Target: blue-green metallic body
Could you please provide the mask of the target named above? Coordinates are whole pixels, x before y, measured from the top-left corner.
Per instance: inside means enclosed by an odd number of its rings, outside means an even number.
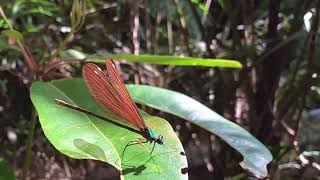
[[[142,129],[140,130],[141,134],[149,141],[152,143],[153,142],[160,144],[163,144],[163,138],[162,136],[156,137],[152,130],[151,129],[147,127],[148,128]]]
[[[148,137],[151,139],[157,139],[157,138],[153,132],[150,128],[146,128],[146,132]]]

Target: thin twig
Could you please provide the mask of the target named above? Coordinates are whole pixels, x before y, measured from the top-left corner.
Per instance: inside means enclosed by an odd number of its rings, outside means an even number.
[[[151,44],[152,46],[151,39],[151,29],[152,31],[150,20],[148,9],[149,4],[149,0],[144,0],[145,20],[145,26],[146,32],[145,30],[146,36],[146,41],[147,51],[150,55],[151,53]]]
[[[306,101],[306,98],[305,98],[301,100],[303,101],[302,102],[299,111],[298,109],[298,113],[294,127],[296,133],[294,139],[295,142],[298,138],[299,126],[302,115],[302,111],[303,112]]]
[[[153,54],[157,54],[157,44],[159,43],[157,43],[160,36],[160,34],[158,30],[157,30],[161,23],[162,19],[162,15],[160,11],[158,13],[157,11],[156,18],[156,23],[154,29],[154,35],[152,40],[153,48]]]
[[[57,49],[55,49],[48,63],[49,64],[56,59],[56,58],[61,51],[65,48],[66,44],[72,40],[74,35],[74,33],[75,32],[71,31],[59,46]]]
[[[168,39],[168,44],[169,54],[172,54],[173,52],[173,34],[172,27],[172,23],[170,19],[168,19],[167,22],[167,27],[168,37],[167,35]]]
[[[304,97],[308,94],[309,88],[314,82],[316,80],[312,79],[312,75],[315,70],[314,64],[315,60],[316,45],[315,42],[316,42],[318,37],[317,33],[319,28],[320,14],[320,1],[318,1],[317,6],[316,13],[312,26],[310,33],[310,37],[307,39],[310,41],[309,45],[307,49],[309,51],[308,54],[308,66],[306,74],[295,84],[298,84],[294,87],[292,92],[285,97],[287,98],[283,100],[278,108],[277,113],[277,117],[280,121],[282,119],[287,110],[301,98],[306,98]]]
[[[204,25],[207,18],[208,13],[212,0],[207,0],[205,6],[205,10],[204,8],[203,14],[201,20],[201,24]]]
[[[139,54],[140,46],[139,38],[138,34],[140,21],[139,20],[139,3],[131,2],[130,4],[131,8],[130,12],[131,20],[131,26],[132,42],[133,54],[137,55]]]
[[[193,56],[191,55],[193,54],[191,48],[189,46],[189,42],[187,26],[185,17],[184,16],[181,11],[182,11],[179,7],[179,3],[178,1],[180,0],[172,0],[173,3],[176,9],[176,12],[179,19],[179,26],[182,32],[182,36],[184,44],[189,56]]]
[[[34,137],[35,126],[36,124],[37,114],[35,109],[33,106],[32,111],[31,118],[29,128],[27,142],[26,152],[23,167],[23,171],[22,180],[25,180],[28,174],[28,171],[30,167],[32,156],[32,149]]]

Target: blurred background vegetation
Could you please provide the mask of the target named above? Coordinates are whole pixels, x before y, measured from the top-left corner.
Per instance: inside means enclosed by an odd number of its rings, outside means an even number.
[[[268,177],[272,179],[320,179],[320,127],[319,44],[320,0],[268,0],[215,0],[150,0],[86,1],[85,20],[83,26],[71,35],[70,16],[72,2],[64,0],[2,0],[0,5],[13,27],[23,35],[24,52],[18,46],[19,35],[8,36],[5,32],[0,35],[0,153],[14,168],[18,178],[22,176],[22,169],[28,131],[28,125],[32,112],[32,106],[29,96],[29,85],[36,79],[49,80],[80,75],[81,63],[74,63],[74,59],[63,59],[61,65],[54,60],[59,57],[54,53],[64,53],[70,48],[86,54],[109,54],[124,53],[168,55],[233,59],[239,60],[243,64],[243,69],[222,69],[218,68],[163,66],[128,62],[121,63],[125,81],[138,84],[147,84],[172,89],[186,94],[203,103],[220,114],[244,127],[271,150],[274,160],[268,167],[269,171]],[[238,164],[241,160],[241,156],[221,140],[203,130],[172,116],[147,108],[148,113],[165,117],[178,133],[188,155],[189,173],[190,179],[247,179],[250,175],[243,172]],[[61,179],[65,178],[78,179],[117,179],[119,175],[116,170],[100,162],[88,160],[72,160],[58,153],[46,140],[41,129],[37,123],[35,134],[36,140],[33,147],[33,158],[29,178],[34,179]],[[10,28],[4,18],[0,16],[0,31]]]

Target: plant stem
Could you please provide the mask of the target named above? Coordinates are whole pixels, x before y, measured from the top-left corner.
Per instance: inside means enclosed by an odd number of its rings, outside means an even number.
[[[73,31],[71,31],[59,46],[57,49],[55,49],[51,57],[50,56],[49,64],[55,60],[55,59],[58,55],[65,47],[68,42],[72,40],[73,37],[75,32]]]
[[[179,0],[172,0],[172,2],[174,5],[176,12],[177,15],[179,20],[179,28],[181,29],[182,33],[182,37],[184,44],[185,47],[187,51],[189,56],[192,57],[193,53],[189,45],[188,29],[187,28],[186,19],[183,13],[183,11],[179,6]]]
[[[25,158],[23,166],[23,171],[22,180],[25,180],[28,174],[28,169],[29,171],[30,164],[32,157],[32,150],[34,135],[35,127],[36,123],[37,115],[35,108],[33,107],[32,109],[31,120],[30,122],[28,135],[27,142],[27,146],[26,151]]]
[[[29,69],[30,67],[31,72],[36,72],[34,71],[38,70],[38,67],[35,61],[27,49],[23,44],[22,40],[18,39],[16,39],[18,45],[25,60],[28,65]],[[0,14],[3,18],[9,27],[10,30],[13,31],[14,31],[14,29],[12,25],[6,16],[0,4]]]
[[[13,30],[13,28],[11,24],[5,15],[4,10],[3,12],[2,8],[0,4],[0,15],[2,16],[9,27],[10,30]]]

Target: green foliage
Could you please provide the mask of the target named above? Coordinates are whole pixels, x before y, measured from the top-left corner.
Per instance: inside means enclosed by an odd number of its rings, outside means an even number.
[[[17,40],[21,40],[23,37],[21,33],[17,31],[13,30],[5,30],[1,32],[2,34],[8,37],[13,37],[17,39]]]
[[[81,0],[74,0],[73,3],[71,13],[71,26],[72,32],[75,32],[79,30],[83,24],[85,20],[85,1]]]
[[[0,38],[0,48],[6,49],[9,50],[9,49],[14,50],[17,52],[19,51],[19,48],[15,45],[10,45],[8,44],[8,40],[7,36],[1,35]],[[15,54],[16,56],[16,53]]]
[[[107,56],[113,59],[124,59],[135,62],[146,62],[156,64],[167,65],[188,66],[195,66],[216,67],[220,67],[237,68],[241,68],[242,66],[240,62],[232,60],[222,59],[208,59],[200,58],[184,57],[170,56],[150,55],[141,55],[121,54],[115,54],[113,55]]]
[[[139,140],[142,136],[123,128],[111,124],[91,116],[55,104],[54,99],[58,98],[79,106],[114,120],[109,114],[105,114],[94,101],[90,95],[81,79],[69,79],[67,80],[53,81],[45,83],[39,82],[33,84],[31,88],[31,98],[38,112],[41,126],[46,136],[53,146],[62,153],[72,158],[81,159],[93,159],[109,163],[120,171],[124,179],[187,179],[187,175],[181,174],[181,168],[187,167],[186,156],[180,154],[180,152],[184,152],[183,148],[178,138],[169,124],[164,120],[158,117],[152,116],[142,112],[143,117],[149,127],[154,130],[155,134],[164,136],[164,145],[157,144],[150,158],[150,152],[153,145],[148,143],[131,145],[126,147],[131,141]]]
[[[192,2],[198,6],[198,8],[202,10],[202,12],[205,8],[205,2],[201,2],[198,0],[192,0]]]
[[[236,124],[226,119],[205,106],[197,101],[183,94],[165,89],[155,87],[142,85],[126,85],[135,102],[155,108],[161,111],[167,112],[180,117],[218,136],[225,141],[232,147],[241,153],[244,159],[240,164],[243,168],[248,170],[256,176],[262,178],[267,176],[267,164],[272,160],[272,156],[269,150],[260,142],[248,132]]]
[[[144,62],[153,64],[166,65],[189,66],[194,66],[215,67],[238,68],[243,68],[240,62],[239,61],[223,59],[196,58],[190,57],[166,56],[168,55],[155,55],[143,54],[139,55],[125,54],[116,54],[101,56],[91,55],[93,56],[87,55],[79,51],[71,49],[68,50],[64,52],[63,51],[63,56],[66,57],[71,57],[79,59],[79,60],[84,59],[87,61],[98,63],[105,63],[106,57],[109,58],[116,60],[121,60],[123,59],[134,62]]]
[[[290,178],[288,174],[295,175],[294,179],[314,179],[315,173],[309,173],[310,169],[315,170],[312,158],[307,165],[299,159],[305,150],[312,152],[319,149],[319,121],[308,116],[309,111],[318,108],[320,98],[314,88],[319,86],[319,34],[319,18],[320,7],[317,1],[286,0],[282,1],[242,1],[220,0],[216,1],[190,0],[190,2],[177,0],[145,1],[106,1],[92,0],[80,1],[18,0],[14,1],[2,0],[0,7],[8,17],[0,16],[0,73],[1,89],[7,89],[0,93],[0,118],[5,124],[1,130],[14,127],[20,129],[18,137],[26,135],[26,126],[30,121],[31,106],[25,91],[35,79],[47,81],[63,77],[78,76],[83,61],[76,61],[82,59],[104,64],[105,59],[104,55],[115,58],[121,58],[131,61],[167,65],[172,66],[152,66],[127,63],[124,67],[133,66],[134,70],[124,70],[129,73],[127,80],[134,79],[129,75],[134,74],[135,81],[175,89],[201,101],[209,107],[237,122],[241,126],[245,127],[269,147],[275,157],[269,168],[269,178],[276,179]],[[212,175],[214,179],[244,179],[248,178],[239,167],[231,151],[219,145],[212,149],[218,140],[209,140],[206,132],[206,137],[199,137],[202,147],[194,147],[198,151],[203,150],[211,157],[218,157],[217,161],[210,157],[210,162],[205,159],[197,157],[198,164],[190,164],[192,176],[198,170],[204,173]],[[255,166],[264,167],[269,160],[265,155],[262,165],[252,164],[257,153],[252,158],[244,156],[243,166],[251,167]],[[232,61],[216,61],[222,58],[240,60],[244,68],[235,70],[203,67],[242,67],[239,63]],[[196,125],[192,127],[178,130],[182,140],[185,133],[198,132]],[[5,157],[24,159],[15,155],[5,144],[0,148],[4,149]],[[80,50],[75,56],[64,56],[62,52],[67,48]],[[101,154],[96,145],[91,143],[87,147],[93,151],[92,157]],[[18,141],[15,147],[25,147],[25,141]],[[83,147],[87,143],[77,140],[78,147]],[[136,39],[132,38],[133,29],[138,30]],[[134,27],[133,19],[139,20],[139,27]],[[125,53],[140,52],[140,57]],[[214,171],[210,171],[210,163],[215,163]],[[219,135],[218,131],[213,126],[212,131]],[[178,66],[204,66],[194,68]],[[7,39],[14,36],[18,41],[14,44],[13,38]],[[246,154],[246,149],[239,150],[242,154]],[[201,21],[201,16],[209,17],[205,20]],[[138,47],[133,47],[132,43],[139,43]],[[257,174],[265,174],[261,168]],[[37,137],[35,144],[43,139]],[[85,26],[81,26],[84,22],[84,14],[86,19]],[[205,128],[211,126],[196,124]],[[157,56],[165,53],[170,56]],[[19,42],[23,34],[23,43]],[[204,11],[204,4],[209,5]],[[84,1],[87,7],[84,12]]]
[[[0,158],[0,179],[3,180],[14,180],[16,179],[14,173],[14,172],[10,166],[7,161],[2,158]]]

